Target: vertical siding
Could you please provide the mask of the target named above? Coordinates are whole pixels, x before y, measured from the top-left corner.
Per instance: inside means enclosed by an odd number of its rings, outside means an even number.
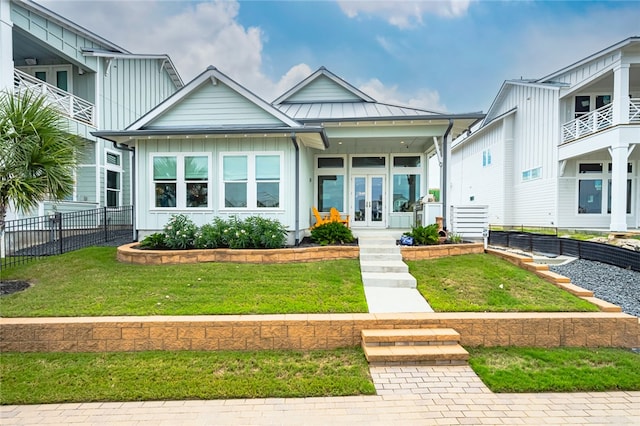
[[[333,81],[325,76],[320,76],[287,99],[287,102],[299,102],[322,101],[360,101],[361,99],[348,90]]]

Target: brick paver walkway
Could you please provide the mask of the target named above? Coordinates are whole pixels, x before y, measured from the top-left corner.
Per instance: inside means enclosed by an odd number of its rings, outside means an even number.
[[[199,401],[173,401],[61,404],[0,407],[0,425],[111,425],[115,426],[152,425],[400,425],[484,424],[503,425],[532,424],[537,425],[558,424],[587,424],[638,425],[640,417],[640,392],[505,394],[492,394],[467,366],[445,367],[370,367],[378,394],[374,396],[334,397],[287,399],[254,399]]]

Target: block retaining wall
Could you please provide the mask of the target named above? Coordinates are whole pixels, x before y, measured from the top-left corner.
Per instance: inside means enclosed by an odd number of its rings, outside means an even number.
[[[122,262],[140,264],[171,264],[209,262],[272,263],[307,262],[341,259],[359,259],[359,246],[333,246],[275,249],[200,249],[190,250],[141,250],[137,248],[138,243],[132,243],[118,247],[117,254],[117,259]],[[483,245],[479,243],[468,243],[464,244],[447,244],[430,246],[408,247],[402,247],[401,251],[405,260],[416,260],[448,256],[483,252]]]
[[[461,344],[466,346],[607,347],[640,348],[640,323],[638,318],[624,313],[595,312],[591,313],[423,313],[401,314],[311,314],[273,315],[112,317],[76,318],[0,318],[0,352],[107,352],[161,350],[247,350],[282,349],[298,350],[329,349],[359,345],[362,329],[399,328],[453,328],[461,334]]]

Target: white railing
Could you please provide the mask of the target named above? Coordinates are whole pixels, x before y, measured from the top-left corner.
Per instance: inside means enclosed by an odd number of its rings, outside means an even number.
[[[562,143],[569,142],[594,133],[609,127],[613,126],[613,104],[609,104],[575,119],[562,125]],[[640,123],[640,98],[633,98],[629,100],[629,124]]]
[[[630,98],[629,117],[629,123],[640,123],[640,98],[632,98],[631,100]]]
[[[94,121],[95,107],[92,103],[40,80],[19,70],[14,69],[14,86],[16,93],[21,93],[28,91],[46,96],[49,103],[61,111],[70,118],[93,126]]]

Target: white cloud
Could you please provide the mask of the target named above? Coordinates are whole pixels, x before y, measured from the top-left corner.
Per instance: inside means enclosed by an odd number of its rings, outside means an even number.
[[[399,93],[397,85],[390,86],[385,86],[380,80],[373,78],[361,85],[359,89],[379,102],[402,106],[406,106],[438,112],[443,112],[448,109],[440,102],[440,96],[438,92],[422,89],[417,92],[410,94]]]
[[[402,1],[381,1],[359,0],[342,0],[337,2],[345,14],[352,19],[362,15],[379,17],[385,19],[392,25],[403,29],[423,25],[423,15],[434,15],[447,18],[452,18],[464,15],[468,9],[471,0],[424,0]]]

